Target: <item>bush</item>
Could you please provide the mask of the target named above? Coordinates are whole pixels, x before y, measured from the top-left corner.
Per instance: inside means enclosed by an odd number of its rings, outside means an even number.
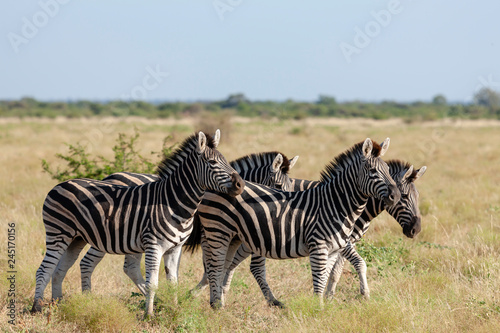
[[[111,174],[116,172],[155,173],[158,162],[153,162],[139,154],[135,147],[137,141],[140,135],[136,129],[135,134],[129,137],[125,134],[119,133],[116,144],[113,148],[114,156],[114,160],[109,160],[100,155],[92,157],[86,152],[86,148],[79,143],[73,145],[67,144],[69,151],[67,155],[59,154],[55,156],[67,162],[66,166],[61,169],[54,170],[44,158],[42,161],[42,167],[44,171],[50,174],[52,178],[62,182],[70,179],[81,178],[102,179]],[[175,144],[169,145],[166,143],[172,138],[169,136],[164,138],[161,152],[151,152],[152,155],[156,155],[159,159],[163,159],[171,154]]]
[[[137,324],[135,315],[129,311],[124,303],[114,298],[98,296],[90,294],[75,294],[61,302],[58,308],[58,313],[63,319],[74,323],[79,327],[81,331],[90,332],[132,332]]]

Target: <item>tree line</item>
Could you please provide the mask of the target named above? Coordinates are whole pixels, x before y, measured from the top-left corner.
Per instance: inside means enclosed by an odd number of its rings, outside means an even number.
[[[393,101],[367,102],[357,101],[339,102],[332,96],[321,94],[315,102],[305,102],[290,100],[280,102],[274,101],[251,101],[243,94],[233,94],[221,101],[197,102],[173,102],[151,103],[143,101],[121,101],[97,102],[84,100],[73,102],[56,102],[38,101],[33,98],[27,97],[17,100],[0,100],[0,117],[47,117],[51,118],[59,116],[72,117],[112,116],[116,117],[133,116],[152,118],[161,118],[191,116],[195,116],[208,113],[219,114],[225,113],[245,117],[261,117],[285,119],[300,119],[308,117],[337,117],[341,118],[358,117],[376,119],[386,119],[396,117],[410,120],[434,120],[442,118],[491,119],[500,119],[500,93],[488,88],[483,88],[474,94],[472,102],[467,104],[454,103],[448,102],[444,95],[435,95],[430,102],[419,101],[407,103]]]

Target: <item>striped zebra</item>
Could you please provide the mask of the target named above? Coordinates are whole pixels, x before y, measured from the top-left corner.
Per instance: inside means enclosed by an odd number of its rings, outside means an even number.
[[[36,274],[36,287],[32,313],[41,311],[44,290],[57,266],[67,269],[75,262],[81,250],[87,243],[103,252],[115,254],[136,254],[145,253],[146,273],[146,315],[152,315],[154,296],[158,281],[158,273],[161,256],[171,248],[184,241],[192,229],[191,218],[207,190],[223,193],[231,197],[241,195],[245,183],[217,149],[221,133],[217,130],[213,138],[201,132],[186,139],[172,155],[161,162],[158,168],[160,180],[139,186],[127,187],[89,179],[75,179],[58,184],[48,193],[43,206],[43,218],[46,231],[46,254]]]
[[[426,172],[426,165],[416,171],[409,163],[398,160],[387,160],[390,174],[394,180],[401,194],[400,200],[394,205],[388,207],[381,199],[370,197],[362,214],[356,221],[349,242],[341,251],[331,273],[326,291],[326,296],[331,297],[340,278],[345,261],[348,260],[355,268],[358,273],[360,284],[360,293],[369,299],[369,290],[366,277],[366,263],[356,251],[354,246],[368,230],[371,221],[385,210],[399,223],[405,236],[413,238],[421,231],[421,217],[418,205],[419,195],[414,183],[418,179]],[[266,258],[254,254],[244,245],[240,245],[225,275],[223,286],[223,293],[227,294],[230,288],[231,280],[235,270],[241,262],[251,255],[250,270],[257,282],[269,305],[283,307],[282,303],[275,298],[266,280],[266,271],[265,264]],[[319,181],[292,179],[293,189],[297,191],[308,189],[320,185]],[[204,280],[199,284],[199,288],[203,287]]]
[[[277,152],[263,152],[244,156],[234,161],[230,162],[231,167],[245,180],[259,183],[279,189],[289,190],[292,185],[288,173],[293,167],[298,159],[298,155],[289,160],[284,154]],[[91,277],[95,268],[105,255],[105,252],[99,251],[97,248],[91,247],[80,262],[80,267],[82,283],[82,291],[91,291]],[[118,185],[129,186],[136,186],[160,180],[158,175],[122,172],[111,174],[102,180]],[[176,283],[178,279],[178,272],[183,242],[180,242],[178,245],[171,248],[163,255],[165,272],[168,281]],[[125,260],[123,269],[144,295],[145,293],[145,283],[140,270],[140,262],[143,255],[127,254]],[[62,284],[66,271],[61,270],[61,272],[55,270],[52,281],[53,293],[52,297],[56,299],[62,295]]]
[[[308,190],[297,192],[285,192],[245,181],[245,189],[240,197],[234,198],[209,191],[205,195],[198,209],[205,239],[202,246],[205,264],[211,291],[210,300],[211,307],[220,307],[224,303],[222,289],[223,275],[231,263],[225,257],[232,258],[241,243],[245,244],[252,252],[263,257],[278,259],[286,259],[310,256],[310,260],[315,294],[322,296],[332,267],[339,251],[348,243],[355,222],[364,209],[369,197],[374,196],[391,205],[399,201],[400,193],[389,173],[388,166],[381,158],[389,147],[389,138],[379,145],[369,138],[336,157],[321,174],[321,184]],[[236,238],[237,242],[230,242]]]

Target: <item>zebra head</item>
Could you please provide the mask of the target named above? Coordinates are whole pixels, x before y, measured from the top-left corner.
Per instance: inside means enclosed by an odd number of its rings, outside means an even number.
[[[245,185],[244,181],[240,176],[230,165],[222,154],[216,149],[220,140],[220,132],[218,129],[213,138],[204,134],[205,133],[199,131],[196,151],[198,155],[198,179],[200,184],[203,189],[228,194],[234,197],[242,193]]]
[[[381,199],[388,207],[399,201],[401,194],[390,174],[388,165],[381,158],[385,153],[389,146],[390,139],[388,137],[380,146],[368,138],[364,142],[362,148],[362,166],[358,175],[358,183],[362,192],[366,195]]]
[[[426,170],[426,165],[417,170],[414,170],[413,166],[407,163],[395,160],[388,162],[389,167],[392,178],[396,181],[397,186],[401,193],[401,199],[394,205],[386,208],[387,212],[391,214],[396,219],[403,229],[403,232],[407,237],[412,238],[418,234],[421,230],[421,216],[418,204],[419,194],[415,185],[414,182],[422,176]]]
[[[262,184],[278,189],[285,191],[291,191],[292,187],[292,182],[288,174],[289,170],[294,166],[299,157],[300,156],[296,156],[290,160],[287,159],[287,157],[280,153],[278,153],[273,161],[272,165],[270,167],[269,174]]]

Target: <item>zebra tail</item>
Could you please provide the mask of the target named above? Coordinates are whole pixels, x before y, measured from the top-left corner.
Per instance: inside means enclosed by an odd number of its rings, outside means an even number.
[[[189,237],[185,243],[184,244],[184,245],[187,249],[192,254],[197,251],[201,244],[202,228],[201,221],[198,213],[195,213],[194,217],[193,218],[193,229]]]

